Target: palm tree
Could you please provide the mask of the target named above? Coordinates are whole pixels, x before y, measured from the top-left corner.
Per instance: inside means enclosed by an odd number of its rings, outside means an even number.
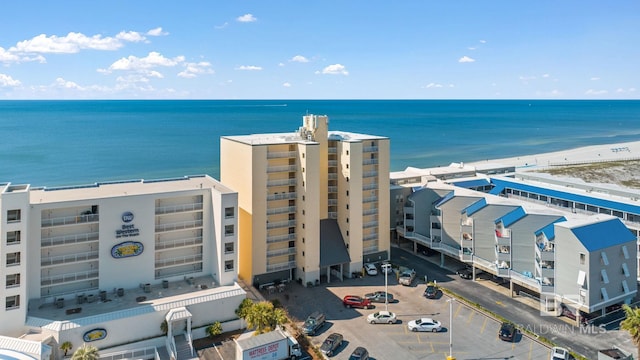
[[[245,319],[250,308],[254,305],[253,301],[245,297],[237,309],[235,310],[235,314],[241,319]]]
[[[77,349],[74,353],[72,357],[72,360],[98,360],[99,358],[98,350],[96,347],[89,345],[83,344],[83,346]]]
[[[166,319],[161,323],[160,328],[164,336],[168,334],[168,323]]]
[[[73,346],[71,342],[67,341],[64,341],[60,346],[60,350],[64,351],[64,356],[66,357],[68,353],[68,351],[72,349]]]
[[[621,329],[626,330],[630,335],[633,342],[637,347],[640,354],[640,308],[637,307],[633,308],[626,304],[625,303],[622,307],[625,313],[626,317],[620,324]]]
[[[211,338],[221,334],[223,329],[221,323],[218,321],[206,327],[205,331],[207,335]]]
[[[285,310],[280,308],[276,309],[272,303],[267,301],[264,301],[257,303],[247,309],[245,319],[249,328],[255,328],[256,334],[259,334],[270,331],[276,328],[276,326],[286,323],[288,320]]]

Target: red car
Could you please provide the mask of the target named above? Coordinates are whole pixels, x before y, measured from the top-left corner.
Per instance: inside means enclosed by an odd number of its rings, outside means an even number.
[[[369,299],[366,299],[359,296],[352,295],[348,295],[343,298],[343,305],[348,308],[355,308],[370,309],[374,307],[374,306]]]

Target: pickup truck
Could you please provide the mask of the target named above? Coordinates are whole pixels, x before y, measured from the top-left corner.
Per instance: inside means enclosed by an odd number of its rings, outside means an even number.
[[[405,270],[399,274],[399,283],[405,286],[410,286],[415,278],[416,274],[415,270]]]

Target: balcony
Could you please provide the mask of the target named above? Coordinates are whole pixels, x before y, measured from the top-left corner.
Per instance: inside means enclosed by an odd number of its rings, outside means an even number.
[[[267,186],[269,187],[282,186],[293,186],[297,185],[297,179],[293,178],[287,178],[289,179],[285,179],[271,180],[267,181]]]
[[[375,202],[379,199],[378,198],[377,196],[370,196],[372,197],[363,198],[363,203],[366,203]]]
[[[51,276],[41,277],[41,286],[45,286],[81,281],[92,279],[96,279],[100,276],[98,270],[91,270],[85,271]]]
[[[331,180],[336,180],[338,177],[337,173],[335,173],[329,172],[328,175],[328,179]]]
[[[199,211],[203,209],[203,204],[202,202],[196,203],[176,205],[159,207],[156,207],[155,212],[156,215],[176,213],[194,211]]]
[[[469,244],[466,246],[471,246],[472,242],[473,244],[473,239],[470,233],[464,232],[461,235],[461,242],[464,244]]]
[[[464,262],[472,262],[473,260],[473,254],[470,248],[461,248],[463,249],[459,250],[459,259]]]
[[[363,185],[363,190],[374,190],[378,188],[378,183],[374,182],[372,183],[368,183]]]
[[[289,262],[274,264],[268,264],[267,267],[266,271],[269,272],[273,272],[278,271],[295,268],[296,266],[296,262],[294,261],[287,261]]]
[[[275,235],[267,235],[266,241],[268,244],[280,242],[285,241],[289,242],[288,241],[294,240],[296,239],[296,235],[294,232],[293,234]]]
[[[203,258],[203,254],[197,254],[193,255],[189,255],[165,259],[156,259],[155,264],[156,269],[165,267],[169,267],[178,265],[189,264],[195,263],[202,262]]]
[[[372,221],[365,223],[363,226],[364,229],[368,228],[377,227],[378,225],[378,221]]]
[[[505,261],[506,262],[510,261],[511,258],[510,249],[509,247],[501,246],[497,246],[495,249],[496,261],[497,259],[500,263],[501,262]]]
[[[371,165],[378,164],[378,159],[367,159],[363,160],[363,165]]]
[[[92,251],[88,252],[66,255],[43,257],[41,260],[41,266],[49,266],[65,264],[78,262],[97,259],[98,257],[98,251]]]
[[[553,263],[548,263],[544,262],[540,263],[536,262],[535,265],[537,270],[541,277],[546,278],[554,278],[555,276],[555,271],[553,265]]]
[[[283,166],[269,166],[267,169],[267,173],[286,172],[295,172],[297,169],[296,165],[287,165]]]
[[[338,163],[338,161],[336,160],[328,160],[328,166],[331,167],[336,167]]]
[[[461,250],[459,246],[454,246],[447,244],[442,243],[442,241],[438,242],[432,242],[432,243],[431,247],[440,251],[450,256],[455,258],[459,258]]]
[[[71,225],[84,223],[99,222],[99,214],[81,214],[83,215],[71,216],[59,217],[55,218],[43,219],[41,221],[41,227],[48,227],[64,225]]]
[[[338,187],[336,186],[328,186],[328,193],[337,193],[338,191]]]
[[[376,152],[378,151],[378,147],[376,146],[369,146],[367,147],[363,147],[363,152],[366,153],[372,152]]]
[[[328,213],[328,217],[331,219],[337,219],[337,212],[333,211],[331,211]]]
[[[288,247],[290,248],[286,248],[274,250],[268,250],[267,253],[267,257],[275,257],[279,256],[286,255],[296,254],[296,248],[294,247]]]
[[[539,245],[535,247],[536,249],[536,257],[543,261],[555,261],[554,250],[553,246],[548,246],[550,245],[545,246],[544,244],[537,244]]]
[[[378,176],[378,171],[370,171],[366,172],[363,172],[363,178],[376,177]]]
[[[286,220],[288,221],[268,222],[267,225],[267,229],[285,228],[294,227],[296,224],[296,220]]]
[[[371,240],[378,239],[378,234],[376,233],[371,233],[373,234],[368,234],[363,236],[363,241],[367,241]]]
[[[555,288],[553,284],[546,284],[542,283],[541,285],[540,283],[540,292],[543,293],[553,293],[555,292]]]
[[[203,223],[203,220],[191,220],[187,221],[173,223],[163,224],[158,224],[154,227],[156,232],[160,232],[178,230],[189,229],[198,227],[202,227]]]
[[[89,233],[72,235],[58,236],[46,238],[43,237],[41,241],[41,247],[46,247],[63,245],[80,243],[92,241],[97,241],[99,238],[99,232],[93,232]]]
[[[376,208],[373,208],[369,209],[363,210],[363,216],[373,215],[378,214],[378,209]]]
[[[202,235],[197,237],[193,237],[189,238],[181,239],[168,240],[160,242],[157,241],[155,245],[156,250],[160,250],[174,248],[185,247],[197,245],[201,245],[203,243],[203,239]]]
[[[329,147],[328,149],[328,153],[331,154],[337,154],[337,148],[335,147]]]
[[[295,213],[296,211],[296,206],[287,206],[285,207],[268,208],[267,211],[267,215],[283,214],[290,213]]]
[[[295,151],[287,151],[277,152],[273,151],[275,152],[268,152],[267,155],[267,159],[287,158],[296,158],[297,156],[297,152]]]
[[[366,246],[368,247],[363,247],[363,254],[365,255],[377,252],[378,250],[378,245],[376,244],[377,245]]]
[[[281,193],[271,194],[267,195],[267,201],[280,200],[284,200],[295,199],[296,197],[296,192],[291,192],[287,193]]]
[[[533,290],[538,291],[539,291],[540,284],[538,280],[530,276],[516,272],[517,271],[511,271],[510,273],[510,277],[513,282]],[[529,275],[531,275],[530,272]]]
[[[497,267],[497,276],[508,278],[510,277],[510,269],[508,268]]]

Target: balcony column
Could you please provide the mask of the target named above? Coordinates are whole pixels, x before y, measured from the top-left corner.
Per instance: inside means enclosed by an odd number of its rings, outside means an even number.
[[[510,297],[513,298],[514,296],[514,284],[512,279],[510,277]]]

